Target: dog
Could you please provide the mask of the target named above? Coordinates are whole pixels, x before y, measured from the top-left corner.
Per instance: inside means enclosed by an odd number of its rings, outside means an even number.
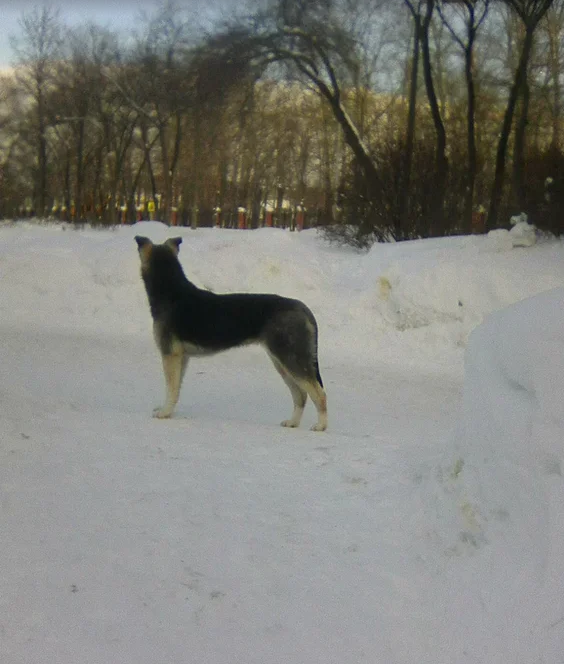
[[[170,418],[178,401],[181,386],[190,358],[214,354],[236,347],[257,343],[263,346],[291,393],[294,413],[280,424],[285,427],[299,427],[308,395],[316,406],[318,419],[312,430],[323,431],[327,428],[327,400],[318,365],[318,329],[316,319],[308,307],[300,301],[272,294],[253,294],[245,293],[219,294],[198,288],[186,277],[178,257],[182,237],[169,238],[162,244],[154,244],[146,237],[136,236],[141,265],[141,274],[147,294],[153,322],[154,339],[161,354],[166,386],[166,398],[163,406],[155,409],[152,414],[158,418]]]

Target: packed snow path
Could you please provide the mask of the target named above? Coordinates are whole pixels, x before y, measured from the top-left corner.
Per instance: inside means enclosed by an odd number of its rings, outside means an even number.
[[[410,651],[402,632],[410,631],[419,609],[412,605],[417,554],[410,543],[417,478],[410,450],[439,440],[447,433],[450,412],[458,405],[458,386],[403,375],[363,376],[328,370],[326,377],[333,415],[329,434],[279,428],[277,422],[291,406],[285,388],[262,354],[243,351],[192,363],[176,418],[162,423],[148,416],[162,389],[159,361],[151,344],[1,329],[5,361],[0,368],[2,437],[1,500],[3,519],[2,555],[4,571],[0,583],[3,661],[64,662],[281,662],[406,661],[396,653]]]

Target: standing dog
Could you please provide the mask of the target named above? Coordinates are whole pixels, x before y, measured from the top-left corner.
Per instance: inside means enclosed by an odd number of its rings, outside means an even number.
[[[198,288],[187,279],[178,258],[182,238],[173,238],[160,245],[153,244],[148,238],[136,236],[141,263],[141,273],[147,293],[153,320],[154,339],[161,353],[166,384],[166,400],[163,406],[153,410],[156,418],[167,418],[171,416],[177,403],[181,385],[190,357],[209,355],[235,347],[256,343],[263,345],[277,370],[290,390],[294,406],[291,418],[282,422],[282,426],[299,427],[308,394],[316,406],[319,419],[311,430],[324,431],[327,426],[326,396],[319,371],[317,355],[317,323],[311,311],[300,301],[270,294],[217,294]]]

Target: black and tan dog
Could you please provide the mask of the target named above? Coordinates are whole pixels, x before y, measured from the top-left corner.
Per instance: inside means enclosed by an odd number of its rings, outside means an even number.
[[[311,430],[322,431],[327,427],[326,397],[319,370],[317,356],[317,323],[310,309],[300,301],[270,294],[217,294],[198,288],[187,279],[177,256],[182,238],[172,238],[161,244],[153,244],[148,238],[136,236],[141,262],[141,272],[150,304],[155,341],[161,353],[166,384],[166,400],[163,406],[154,410],[154,417],[167,418],[171,416],[177,403],[181,385],[190,357],[210,355],[235,347],[256,343],[264,346],[274,365],[290,390],[294,405],[291,418],[282,422],[282,426],[299,427],[308,394],[317,408],[318,420]]]

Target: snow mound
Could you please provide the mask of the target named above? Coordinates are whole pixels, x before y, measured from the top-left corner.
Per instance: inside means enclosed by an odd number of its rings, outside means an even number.
[[[562,659],[542,659],[542,643],[553,643],[549,651],[562,653],[564,645],[562,630],[553,630],[564,614],[564,558],[564,481],[562,475],[564,456],[564,411],[562,407],[564,388],[564,289],[553,289],[493,314],[472,333],[467,349],[463,415],[438,476],[437,534],[445,551],[452,556],[468,556],[465,575],[453,590],[468,606],[481,604],[484,610],[477,621],[490,661],[531,662],[535,661],[558,662]],[[485,582],[478,592],[475,586],[477,576]]]
[[[180,233],[176,233],[176,228],[172,228],[160,221],[141,221],[129,226],[123,226],[121,230],[121,235],[135,237],[136,235],[147,237],[154,243],[163,243],[167,238],[180,235]]]
[[[383,318],[400,331],[412,330],[438,324],[452,325],[454,343],[464,343],[472,329],[482,321],[485,315],[539,292],[560,286],[564,283],[564,269],[555,271],[553,262],[543,264],[543,257],[555,251],[561,253],[560,243],[547,243],[543,246],[533,247],[527,255],[514,248],[516,239],[507,231],[502,231],[504,240],[500,241],[497,235],[424,241],[420,250],[414,253],[409,245],[398,249],[396,257],[389,253],[391,259],[375,280],[373,295]],[[378,247],[371,258],[376,268],[376,259],[381,253]],[[515,226],[513,231],[521,227]]]

